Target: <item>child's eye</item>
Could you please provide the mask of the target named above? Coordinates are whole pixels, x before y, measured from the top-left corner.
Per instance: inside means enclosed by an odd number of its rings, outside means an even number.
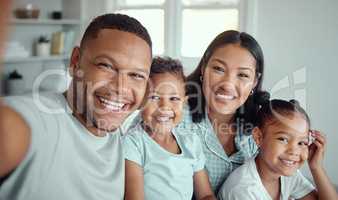
[[[308,146],[308,142],[302,141],[298,143],[300,146]]]
[[[286,138],[281,138],[283,137],[280,138],[276,138],[283,143],[287,144],[288,143],[288,139]]]
[[[180,101],[180,98],[178,97],[170,97],[170,101]]]
[[[149,98],[150,100],[157,101],[161,98],[160,97],[156,95],[150,95]]]

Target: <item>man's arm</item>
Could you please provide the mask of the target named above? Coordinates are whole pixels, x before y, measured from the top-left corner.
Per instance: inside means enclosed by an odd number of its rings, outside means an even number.
[[[31,136],[29,127],[22,117],[16,112],[12,109],[4,105],[0,101],[0,177],[4,177],[16,168],[21,162],[24,158],[28,150],[30,143],[30,136]]]

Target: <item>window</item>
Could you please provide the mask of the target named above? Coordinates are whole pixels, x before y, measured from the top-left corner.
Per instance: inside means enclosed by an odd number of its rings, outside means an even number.
[[[246,0],[141,0],[110,0],[114,2],[112,10],[116,12],[127,14],[136,18],[142,22],[148,30],[153,40],[153,49],[154,55],[167,55],[172,57],[181,59],[188,73],[195,67],[197,62],[204,52],[208,45],[216,35],[223,31],[232,29],[237,30],[244,30],[244,16],[246,9]]]

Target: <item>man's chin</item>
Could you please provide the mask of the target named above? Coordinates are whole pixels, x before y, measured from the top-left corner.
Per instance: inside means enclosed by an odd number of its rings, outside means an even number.
[[[121,116],[122,115],[117,116],[111,115],[107,115],[109,116],[99,117],[94,117],[94,124],[97,129],[102,130],[109,131],[107,132],[113,131],[120,127],[123,123],[125,119],[126,119],[128,115],[125,115]]]

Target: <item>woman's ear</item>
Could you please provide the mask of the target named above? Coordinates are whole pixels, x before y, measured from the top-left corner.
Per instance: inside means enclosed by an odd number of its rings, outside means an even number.
[[[255,141],[257,146],[260,147],[262,143],[263,138],[263,134],[261,130],[259,129],[261,128],[255,127],[252,131],[252,133],[254,140]]]

